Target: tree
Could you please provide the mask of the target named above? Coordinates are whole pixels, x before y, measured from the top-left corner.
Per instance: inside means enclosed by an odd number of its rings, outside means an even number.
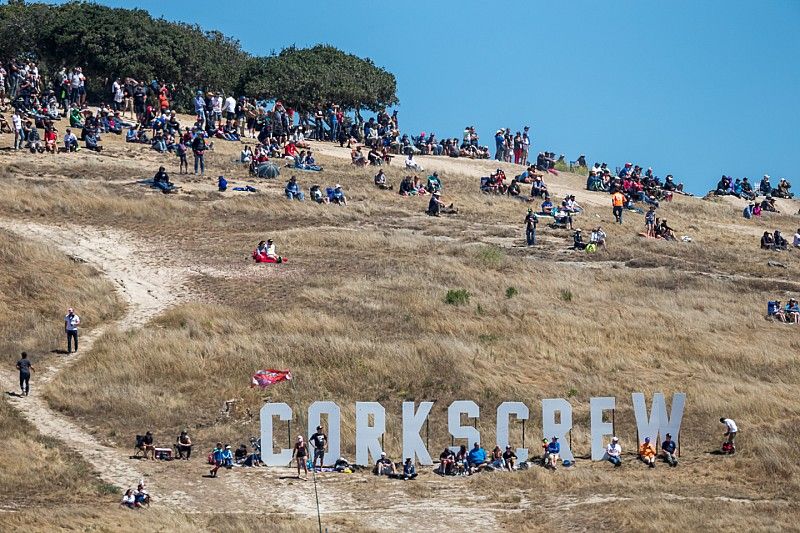
[[[328,45],[318,45],[304,50],[293,47],[284,49],[278,55],[251,59],[244,75],[243,92],[274,98],[279,98],[287,105],[301,111],[310,111],[329,102],[334,102],[346,109],[366,109],[378,111],[398,102],[396,94],[396,81],[394,75],[377,66],[370,60],[348,54]]]

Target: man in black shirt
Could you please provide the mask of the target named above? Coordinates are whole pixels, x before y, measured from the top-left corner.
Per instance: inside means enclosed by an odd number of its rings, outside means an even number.
[[[328,438],[324,432],[321,425],[316,427],[316,432],[310,436],[310,442],[314,450],[312,467],[316,469],[317,459],[319,459],[319,468],[321,472],[323,465],[324,456]]]
[[[15,364],[20,373],[19,379],[20,381],[21,394],[27,396],[29,393],[29,387],[30,373],[34,370],[26,352],[22,352],[20,360]]]

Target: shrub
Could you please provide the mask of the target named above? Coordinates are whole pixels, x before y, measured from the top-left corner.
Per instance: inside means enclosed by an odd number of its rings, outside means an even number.
[[[503,251],[499,248],[494,246],[483,246],[477,253],[478,259],[488,266],[499,266],[505,255]]]
[[[560,292],[560,299],[564,301],[565,302],[571,302],[573,298],[573,295],[570,289],[561,289]]]
[[[464,305],[469,303],[470,293],[465,289],[452,289],[447,292],[445,299],[445,303],[452,305]]]
[[[511,299],[512,298],[518,294],[518,291],[515,287],[511,286],[506,288],[505,294],[507,299]]]

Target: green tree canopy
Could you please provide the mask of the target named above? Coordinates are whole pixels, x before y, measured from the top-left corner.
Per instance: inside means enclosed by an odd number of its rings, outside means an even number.
[[[176,84],[178,103],[188,107],[194,90],[203,89],[284,99],[289,105],[301,110],[328,102],[335,102],[346,108],[360,107],[375,110],[397,102],[395,76],[370,62],[328,46],[319,45],[308,49],[288,48],[271,57],[254,57],[243,51],[239,42],[218,32],[203,31],[199,26],[154,19],[145,10],[111,8],[87,2],[77,1],[57,6],[40,3],[27,4],[20,0],[12,0],[0,7],[0,60],[23,56],[40,62],[40,72],[51,75],[61,67],[82,66],[89,80],[90,97],[103,98],[107,95],[108,85],[116,77],[130,77],[146,81],[157,79]]]

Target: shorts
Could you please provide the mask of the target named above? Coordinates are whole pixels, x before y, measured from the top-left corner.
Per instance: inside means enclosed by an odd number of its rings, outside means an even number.
[[[324,449],[315,449],[314,452],[314,459],[321,458],[324,456]]]
[[[235,113],[233,112],[226,112],[226,119],[229,120],[234,120],[236,117]]]
[[[139,114],[143,114],[145,111],[145,104],[143,103],[135,103],[134,105],[134,109],[135,113]]]

